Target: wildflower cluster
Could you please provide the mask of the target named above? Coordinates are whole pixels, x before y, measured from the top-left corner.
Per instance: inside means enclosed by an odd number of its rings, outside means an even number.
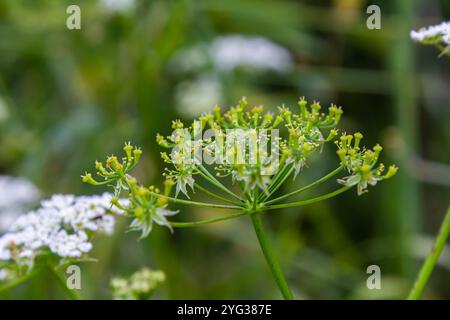
[[[7,233],[0,238],[0,269],[4,278],[10,278],[22,273],[27,273],[33,268],[36,258],[44,256],[51,256],[58,260],[83,258],[92,248],[91,238],[94,233],[112,234],[114,226],[114,214],[119,212],[110,206],[111,195],[106,193],[102,195],[91,196],[55,195],[48,200],[42,201],[39,209],[20,216],[12,225]]]
[[[231,176],[233,181],[238,183],[242,188],[244,192],[252,192],[256,188],[268,193],[268,185],[272,182],[271,177],[278,177],[290,170],[295,172],[295,177],[306,164],[309,156],[314,152],[322,149],[325,143],[333,140],[338,132],[336,128],[342,114],[342,109],[332,104],[324,114],[320,103],[315,101],[308,107],[307,102],[303,97],[299,102],[299,113],[294,113],[284,106],[278,108],[278,114],[265,113],[262,106],[249,107],[245,98],[240,101],[238,105],[222,114],[219,107],[215,107],[212,112],[203,115],[186,128],[180,120],[174,121],[172,127],[175,131],[170,136],[164,137],[158,134],[157,142],[163,147],[171,150],[170,154],[163,152],[162,157],[166,163],[172,164],[174,168],[166,169],[165,175],[176,183],[176,196],[180,191],[188,197],[188,186],[194,190],[195,175],[200,175],[209,180],[216,179],[206,169],[203,165],[202,160],[214,160],[209,162],[217,164],[214,168],[216,177],[221,177]],[[278,135],[280,130],[287,131],[287,137],[283,138]],[[201,131],[207,129],[207,133],[202,136]],[[268,144],[271,148],[269,155]]]
[[[153,223],[171,228],[171,227],[166,217],[174,215],[179,211],[172,211],[167,209],[167,199],[163,196],[170,194],[173,184],[171,180],[164,181],[164,195],[161,195],[159,189],[153,186],[147,187],[140,185],[134,177],[128,173],[137,165],[142,153],[140,149],[127,143],[124,147],[125,156],[119,161],[117,157],[113,155],[107,157],[105,164],[101,162],[96,161],[95,166],[97,170],[97,174],[102,180],[98,181],[93,178],[92,174],[86,172],[82,177],[83,182],[95,185],[109,185],[113,187],[115,191],[115,196],[111,200],[111,205],[122,212],[125,216],[133,218],[129,228],[134,231],[140,231],[142,238],[148,236],[153,227]],[[128,192],[128,200],[125,204],[118,199],[122,191]]]
[[[363,137],[362,133],[356,133],[353,135],[345,135],[344,133],[336,143],[338,147],[337,154],[339,156],[342,165],[351,175],[338,180],[338,182],[346,186],[353,186],[357,185],[358,196],[368,191],[367,190],[368,185],[375,186],[378,181],[390,178],[396,173],[398,169],[395,165],[391,165],[383,176],[385,168],[381,162],[377,167],[377,162],[382,148],[379,144],[375,145],[372,150],[360,147],[360,142]]]
[[[437,25],[431,26],[424,28],[419,29],[421,30],[415,31],[411,31],[410,35],[413,40],[427,45],[435,45],[438,49],[442,51],[442,54],[449,54],[450,44],[450,22],[446,21],[448,22],[443,22]]]
[[[114,299],[119,300],[147,300],[152,296],[156,289],[160,287],[165,280],[165,276],[164,272],[157,270],[151,270],[147,268],[144,268],[134,273],[129,279],[118,277],[113,278],[110,283]]]

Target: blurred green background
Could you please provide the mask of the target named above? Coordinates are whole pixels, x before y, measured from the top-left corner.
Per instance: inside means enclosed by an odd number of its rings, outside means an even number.
[[[80,174],[91,169],[94,160],[119,151],[126,140],[143,147],[144,153],[137,175],[147,184],[160,184],[163,166],[155,140],[156,133],[169,134],[171,120],[178,118],[188,121],[207,107],[233,105],[244,95],[250,103],[263,104],[270,109],[283,103],[294,107],[299,96],[343,106],[345,115],[340,126],[342,130],[364,132],[367,145],[384,144],[382,162],[399,164],[400,174],[360,197],[352,192],[322,203],[265,216],[273,243],[296,298],[322,299],[404,298],[429,248],[449,203],[450,171],[450,60],[438,57],[436,49],[413,43],[409,38],[409,30],[450,19],[450,1],[389,0],[379,1],[347,0],[284,1],[253,0],[106,1],[0,0],[0,174],[25,177],[38,186],[46,196],[56,193],[91,194],[100,190],[81,184]],[[181,229],[172,234],[160,227],[143,241],[137,241],[137,234],[125,232],[126,221],[119,222],[115,236],[98,238],[92,255],[100,262],[82,264],[82,298],[110,298],[109,278],[116,275],[129,275],[143,266],[164,271],[168,279],[155,298],[210,299],[281,298],[260,251],[249,220],[241,219],[193,229]],[[229,69],[220,68],[204,54],[219,36],[263,37],[288,51],[284,70],[240,66]],[[0,297],[33,299],[64,298],[64,294],[46,273]],[[426,291],[426,298],[450,298],[450,251],[447,247]],[[284,190],[292,189],[319,177],[338,164],[332,146]],[[380,265],[382,275],[382,290],[368,290],[366,268],[372,264]],[[68,30],[66,7],[77,3],[81,9],[81,30]],[[381,30],[368,30],[366,9],[372,3],[381,7]],[[202,210],[180,207],[179,219],[192,220],[219,214],[213,210]]]

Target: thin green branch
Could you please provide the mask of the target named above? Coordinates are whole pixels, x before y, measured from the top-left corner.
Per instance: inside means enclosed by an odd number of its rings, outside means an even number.
[[[306,186],[292,192],[291,192],[279,197],[266,202],[265,201],[265,205],[267,205],[278,202],[282,200],[310,189],[317,185],[318,185],[328,180],[338,174],[343,168],[343,166],[340,166],[326,175],[310,184]]]
[[[264,196],[262,199],[262,201],[264,201],[268,199],[283,185],[287,178],[291,175],[294,170],[294,166],[289,167],[286,168],[287,172],[282,175],[278,180],[276,184],[272,187],[268,194],[264,195]]]
[[[170,222],[170,225],[175,228],[182,228],[195,227],[209,224],[226,220],[233,219],[249,214],[247,213],[249,212],[243,211],[235,213],[226,215],[215,218],[197,221],[191,222]]]
[[[70,299],[74,300],[78,300],[81,298],[80,297],[76,291],[68,288],[67,285],[66,281],[56,269],[50,265],[48,267],[51,273],[60,285]]]
[[[419,273],[412,289],[408,297],[408,300],[416,300],[420,298],[427,283],[437,263],[445,245],[447,239],[450,233],[450,206],[447,210],[446,215],[437,236],[433,247],[431,252],[427,257]]]
[[[171,226],[177,228],[182,228],[195,227],[209,224],[222,221],[237,218],[249,214],[248,210],[226,215],[215,218],[209,219],[190,222],[170,222]],[[297,206],[301,206],[310,204],[333,197],[351,188],[352,187],[344,187],[333,192],[314,198],[294,203],[296,207]],[[265,210],[271,210],[276,209],[281,207],[277,206],[273,206],[258,208],[253,209],[254,212],[265,213]]]
[[[284,204],[273,205],[271,206],[261,208],[260,210],[271,210],[285,208],[293,207],[302,206],[328,199],[338,195],[348,190],[353,187],[347,186],[336,190],[330,193],[319,196],[315,198],[313,198],[301,201]]]
[[[237,195],[227,188],[219,181],[202,165],[200,165],[198,171],[202,176],[203,177],[214,185],[218,188],[240,201],[243,201],[243,199]]]
[[[156,193],[152,192],[150,192],[150,194],[155,196],[164,198],[171,202],[181,204],[196,206],[201,207],[213,208],[230,209],[242,209],[242,207],[240,206],[224,205],[220,204],[216,204],[200,202],[181,199],[174,198]]]
[[[284,165],[281,169],[282,170],[278,170],[274,177],[273,175],[271,182],[267,187],[267,188],[269,195],[273,193],[270,191],[272,191],[274,187],[278,182],[289,166],[288,165]],[[258,200],[261,201],[262,201],[265,199],[267,199],[267,194],[261,193],[259,196]]]
[[[36,268],[31,271],[1,286],[0,287],[0,292],[4,291],[9,290],[21,284],[30,279],[34,276],[39,273],[40,269],[41,268]]]
[[[215,198],[220,200],[226,202],[236,205],[239,205],[242,204],[235,201],[228,199],[217,194],[204,188],[200,185],[196,183],[195,182],[195,187],[200,190]]]

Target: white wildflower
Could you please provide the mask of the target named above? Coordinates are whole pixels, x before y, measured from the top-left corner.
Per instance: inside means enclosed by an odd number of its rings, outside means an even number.
[[[219,69],[227,71],[242,66],[263,70],[269,69],[274,71],[285,72],[292,68],[292,58],[290,52],[286,49],[278,45],[263,37],[246,37],[238,35],[231,35],[216,38],[211,47],[211,55],[214,63]]]
[[[440,24],[419,29],[418,31],[411,30],[410,35],[412,39],[418,42],[427,43],[437,43],[442,42],[450,46],[450,22],[442,22]]]
[[[0,281],[4,281],[4,280],[8,279],[9,275],[9,273],[7,269],[0,269]]]
[[[48,200],[42,201],[39,209],[18,217],[11,227],[8,233],[0,237],[0,260],[13,260],[21,264],[32,265],[35,257],[46,250],[51,252],[63,258],[78,258],[92,249],[92,244],[88,236],[89,232],[100,232],[112,234],[114,226],[114,213],[119,213],[119,210],[111,206],[110,201],[112,196],[106,193],[102,195],[76,197],[72,195],[54,195]],[[126,206],[126,200],[121,203]]]
[[[228,72],[240,67],[262,71],[269,70],[283,73],[292,69],[294,64],[291,53],[285,48],[263,37],[253,37],[238,35],[228,35],[215,38],[211,43],[198,45],[193,47],[182,50],[173,57],[171,62],[173,69],[179,72],[189,72],[198,71],[206,68],[211,65],[220,71]]]
[[[17,216],[27,211],[38,201],[40,193],[34,185],[26,179],[8,176],[0,176],[0,233],[5,232]]]
[[[200,78],[190,81],[185,81],[179,84],[176,89],[176,94],[177,108],[180,114],[186,117],[190,117],[191,118],[207,111],[214,105],[218,103],[223,99],[222,86],[219,80],[213,76],[201,76]]]
[[[19,207],[32,204],[36,202],[39,196],[39,192],[35,186],[32,183],[25,179],[7,176],[0,176],[0,192],[2,196],[0,198],[0,210],[6,209],[14,207]]]
[[[101,5],[106,9],[110,11],[114,11],[121,12],[126,11],[134,7],[135,5],[135,1],[133,0],[101,0]]]

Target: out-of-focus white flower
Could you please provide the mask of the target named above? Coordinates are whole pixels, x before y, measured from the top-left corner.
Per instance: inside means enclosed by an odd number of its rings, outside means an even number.
[[[203,76],[196,80],[183,82],[177,87],[176,92],[177,109],[184,117],[193,117],[203,113],[211,109],[211,106],[215,105],[221,101],[223,97],[221,84],[216,77],[210,76]]]
[[[0,260],[8,260],[15,261],[20,264],[32,265],[35,257],[45,250],[52,252],[63,258],[78,258],[91,250],[92,246],[88,234],[92,232],[100,232],[111,234],[114,228],[114,214],[120,211],[111,205],[110,201],[112,196],[106,193],[102,195],[76,197],[72,195],[55,195],[48,200],[42,201],[39,209],[18,217],[16,221],[12,224],[8,232],[0,238]]]
[[[212,44],[210,49],[212,58],[214,63],[219,69],[227,71],[242,66],[257,69],[268,69],[281,72],[285,72],[292,68],[292,58],[290,52],[286,49],[278,45],[263,37],[246,37],[238,35],[224,36],[216,38]]]
[[[291,53],[285,48],[263,37],[251,37],[239,35],[229,35],[217,37],[209,44],[203,44],[182,50],[175,55],[172,60],[172,67],[178,71],[185,72],[197,71],[211,64],[217,69],[224,72],[232,71],[237,68],[242,67],[249,69],[262,71],[266,70],[270,70],[278,72],[286,72],[292,69],[293,65],[293,59]]]
[[[450,22],[442,22],[440,24],[423,28],[422,28],[417,31],[412,30],[410,33],[411,38],[417,42],[428,43],[432,44],[442,42],[450,46]]]
[[[134,7],[136,1],[132,0],[101,0],[101,3],[103,7],[111,11],[120,11],[120,12],[128,10]]]
[[[2,97],[0,97],[0,123],[8,119],[9,117],[9,113],[8,106]]]
[[[9,275],[9,274],[8,270],[4,269],[0,269],[0,281],[3,281],[7,279]]]
[[[29,205],[37,201],[39,197],[39,192],[35,186],[30,182],[22,178],[18,178],[7,176],[0,176],[0,210],[15,207],[19,207]]]
[[[8,176],[0,176],[0,233],[6,231],[13,221],[18,215],[28,211],[39,199],[40,193],[36,187],[29,181],[23,178],[19,178]]]
[[[24,211],[13,208],[15,209],[5,210],[0,210],[0,235],[7,231],[8,229],[19,215],[23,214]]]

